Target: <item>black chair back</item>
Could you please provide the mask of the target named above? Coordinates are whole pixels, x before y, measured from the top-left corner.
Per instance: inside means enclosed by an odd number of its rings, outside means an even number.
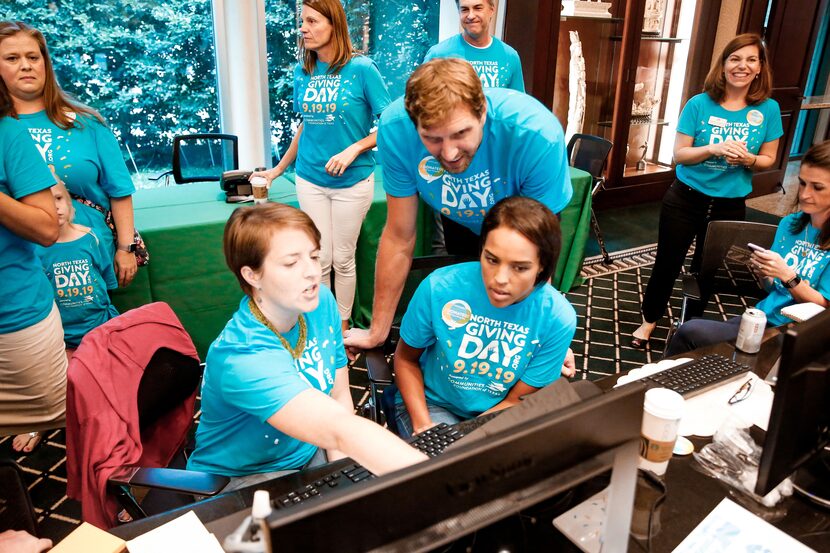
[[[612,146],[611,142],[603,138],[597,136],[585,134],[574,134],[570,140],[567,147],[567,152],[569,165],[587,172],[593,176],[595,180],[601,178],[607,158],[610,152]]]
[[[166,347],[162,347],[155,352],[144,372],[139,384],[137,396],[137,402],[139,417],[139,426],[143,432],[176,407],[182,404],[193,392],[199,385],[203,370],[198,360]]]
[[[219,181],[223,171],[235,170],[239,169],[238,139],[235,135],[214,133],[175,135],[173,142],[173,152],[172,171],[176,183],[181,184],[190,182]]]
[[[753,298],[760,298],[766,296],[766,292],[749,268],[749,258],[751,251],[746,244],[751,243],[767,249],[772,245],[777,227],[769,224],[741,221],[711,221],[708,226],[701,259],[701,268],[697,276],[698,284],[705,299],[712,293],[725,292]]]
[[[23,474],[16,462],[4,457],[0,462],[0,532],[8,530],[19,530],[26,531],[33,535],[38,535],[36,514],[26,485],[23,479]]]

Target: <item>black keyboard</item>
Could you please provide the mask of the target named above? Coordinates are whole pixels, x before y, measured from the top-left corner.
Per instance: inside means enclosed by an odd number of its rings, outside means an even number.
[[[342,469],[333,471],[313,482],[279,497],[273,500],[274,507],[287,507],[318,496],[322,493],[329,489],[347,486],[365,480],[374,478],[374,475],[357,463],[353,463]]]
[[[737,363],[719,355],[713,354],[667,369],[644,378],[643,380],[652,382],[661,387],[668,388],[686,397],[697,395],[729,381],[734,380],[750,370],[749,366]]]
[[[434,457],[442,453],[445,448],[465,435],[463,431],[457,429],[455,425],[451,426],[445,423],[441,423],[413,437],[408,443],[418,449],[430,457]]]
[[[272,501],[273,505],[278,508],[285,508],[319,496],[332,489],[343,488],[376,477],[357,463],[352,462],[346,466],[337,468],[324,475],[318,475],[314,481],[298,487],[289,493],[281,495]],[[496,412],[452,425],[441,423],[409,439],[408,443],[430,457],[434,457],[442,453],[444,449],[461,438],[492,419],[500,413]]]

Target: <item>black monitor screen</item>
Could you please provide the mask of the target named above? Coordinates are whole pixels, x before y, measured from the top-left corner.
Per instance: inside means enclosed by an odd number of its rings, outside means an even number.
[[[367,482],[295,508],[275,511],[268,519],[272,551],[337,551],[341,553],[372,550],[417,551],[427,544],[435,546],[466,535],[483,526],[481,519],[472,522],[470,513],[478,513],[489,525],[522,509],[522,497],[540,489],[549,497],[559,492],[547,483],[568,472],[560,492],[608,469],[611,465],[591,462],[610,455],[620,446],[633,446],[635,459],[643,411],[644,386],[633,383],[548,414],[536,417],[477,441],[462,445],[426,462]],[[579,477],[570,477],[573,470],[580,471]]]
[[[764,496],[823,449],[830,438],[827,427],[830,420],[830,382],[827,377],[830,364],[830,309],[788,330],[785,335],[770,420],[759,465],[759,475],[755,490],[758,495]]]

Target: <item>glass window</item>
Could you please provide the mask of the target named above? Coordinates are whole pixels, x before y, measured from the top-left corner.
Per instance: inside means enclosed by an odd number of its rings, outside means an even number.
[[[64,89],[101,112],[120,142],[129,169],[139,176],[134,179],[137,187],[155,186],[147,179],[171,168],[172,137],[178,134],[219,131],[218,105],[211,5],[211,0],[141,0],[104,2],[89,0],[15,0],[4,17],[23,21],[44,33],[52,56],[58,81]]]
[[[354,49],[370,56],[376,62],[393,98],[403,95],[406,79],[422,60],[429,47],[438,41],[439,0],[345,0],[344,4]],[[276,163],[289,144],[300,119],[293,110],[293,71],[297,61],[297,12],[302,2],[293,0],[265,0],[269,79],[272,149],[272,164]]]

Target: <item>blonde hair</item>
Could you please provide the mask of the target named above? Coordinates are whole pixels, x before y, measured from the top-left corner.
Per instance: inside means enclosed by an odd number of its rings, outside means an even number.
[[[67,223],[72,227],[75,215],[75,210],[71,195],[65,185],[65,183],[56,176],[56,183],[50,189],[56,189],[62,193],[65,201],[67,205]]]
[[[236,209],[230,217],[224,229],[223,244],[224,255],[228,266],[236,277],[244,293],[251,296],[252,288],[242,275],[242,269],[246,266],[256,272],[260,271],[269,251],[271,238],[276,231],[291,228],[305,232],[319,250],[321,237],[320,232],[307,214],[294,207],[278,203],[266,203]]]
[[[473,67],[467,61],[451,58],[434,59],[418,67],[407,81],[405,95],[405,108],[414,125],[428,128],[444,120],[457,106],[464,106],[470,109],[475,116],[480,119],[486,111],[486,100],[481,82]]]
[[[354,57],[354,49],[350,37],[345,12],[340,0],[303,0],[302,4],[318,12],[329,20],[333,27],[331,40],[334,45],[334,54],[327,73],[336,74]],[[317,52],[304,49],[302,38],[300,36],[299,48],[304,70],[308,75],[313,75],[316,68],[317,59]]]

